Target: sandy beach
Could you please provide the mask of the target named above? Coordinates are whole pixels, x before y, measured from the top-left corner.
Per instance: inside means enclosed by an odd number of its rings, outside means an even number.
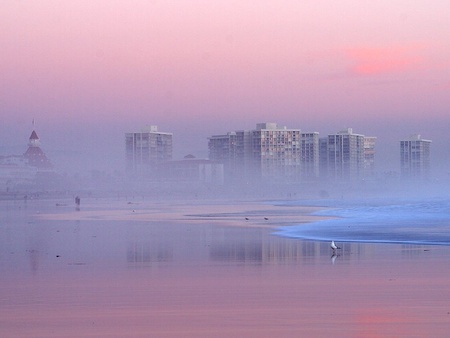
[[[102,208],[102,201],[96,201],[97,206],[89,209],[89,203],[86,209],[75,210],[69,207],[69,211],[58,213],[38,213],[36,217],[43,220],[60,221],[87,221],[92,220],[115,221],[130,221],[153,222],[167,221],[187,223],[213,223],[225,226],[250,227],[275,228],[280,226],[313,222],[328,217],[314,215],[315,212],[324,209],[320,207],[308,206],[293,207],[286,205],[275,205],[270,201],[242,201],[238,202],[220,201],[182,201],[157,203],[143,201],[125,202],[116,202],[116,208],[110,209],[111,203],[105,203]]]
[[[0,263],[0,337],[313,337],[447,337],[450,332],[449,248],[444,246],[341,243],[342,249],[334,257],[328,243],[284,238],[272,234],[278,226],[315,221],[319,218],[311,213],[321,208],[287,206],[265,201],[220,202],[216,201],[163,202],[83,199],[79,211],[71,203],[56,205],[56,201],[2,201]]]

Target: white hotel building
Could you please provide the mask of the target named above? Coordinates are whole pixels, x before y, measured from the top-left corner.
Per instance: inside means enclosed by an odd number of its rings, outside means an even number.
[[[210,136],[208,144],[210,159],[223,162],[228,182],[267,180],[278,182],[297,182],[317,178],[319,173],[319,153],[318,146],[319,138],[318,133],[302,133],[300,129],[289,129],[285,127],[280,127],[275,123],[258,123],[255,130],[230,132],[223,135]]]
[[[172,152],[173,146],[172,141],[173,137],[173,133],[159,132],[157,126],[148,126],[139,132],[127,133],[125,134],[126,156],[126,168],[129,175],[136,177],[150,177],[157,174],[158,165],[164,162],[172,160]]]
[[[420,135],[417,134],[412,136],[407,140],[400,141],[400,161],[401,175],[406,178],[419,179],[425,179],[429,178],[430,172],[430,154],[431,140],[422,139]]]

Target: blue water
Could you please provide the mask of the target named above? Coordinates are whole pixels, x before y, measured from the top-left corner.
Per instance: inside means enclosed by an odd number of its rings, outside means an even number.
[[[287,237],[324,241],[357,242],[390,243],[418,244],[423,245],[450,245],[450,200],[371,200],[333,201],[312,201],[296,201],[283,203],[295,207],[296,205],[325,206],[326,210],[316,213],[318,215],[336,217],[335,219],[321,221],[305,224],[283,227],[278,230],[275,234]]]

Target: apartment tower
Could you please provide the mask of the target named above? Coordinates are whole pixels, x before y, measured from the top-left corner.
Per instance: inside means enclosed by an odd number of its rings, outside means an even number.
[[[126,164],[128,175],[136,177],[145,177],[150,178],[158,175],[157,168],[163,162],[172,160],[172,143],[173,133],[159,132],[157,126],[148,126],[139,132],[127,133],[125,134],[126,156]]]
[[[431,140],[422,139],[420,135],[418,134],[412,136],[407,140],[400,141],[400,161],[401,175],[404,177],[414,179],[425,179],[429,178],[430,172],[430,152]]]

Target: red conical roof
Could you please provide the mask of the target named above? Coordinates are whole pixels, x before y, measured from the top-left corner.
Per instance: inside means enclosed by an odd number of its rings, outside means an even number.
[[[36,132],[34,131],[36,130],[33,130],[29,139],[32,140],[38,140],[39,138]]]
[[[52,168],[52,164],[45,154],[39,146],[39,138],[35,130],[33,130],[29,139],[30,143],[28,148],[24,155],[24,157],[28,160],[28,164],[35,167],[44,169],[45,168]]]

